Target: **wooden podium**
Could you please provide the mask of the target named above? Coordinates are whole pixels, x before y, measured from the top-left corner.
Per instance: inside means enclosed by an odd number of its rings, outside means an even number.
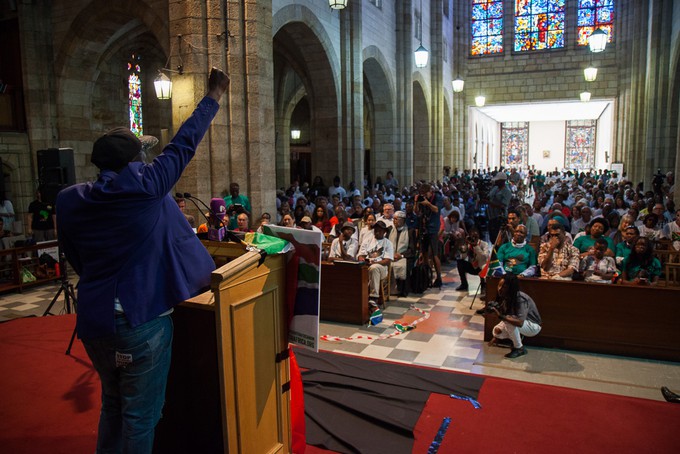
[[[261,256],[254,252],[244,252],[241,248],[240,255],[212,273],[211,291],[190,300],[177,307],[173,316],[175,331],[173,356],[163,417],[156,430],[155,452],[200,453],[289,453],[291,449],[287,320],[285,304],[285,256],[269,256],[260,264]],[[232,243],[211,244],[210,252],[216,257],[233,257],[240,246]]]

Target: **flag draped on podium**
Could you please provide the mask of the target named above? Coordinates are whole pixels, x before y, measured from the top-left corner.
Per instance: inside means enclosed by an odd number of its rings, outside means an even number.
[[[289,307],[289,312],[292,316],[289,328],[289,342],[318,351],[319,335],[319,321],[321,249],[323,236],[321,232],[270,225],[264,225],[262,230],[265,234],[283,239],[291,243],[294,248],[292,255],[288,259],[289,265],[287,269],[295,268],[297,275],[296,283],[287,285],[287,292],[290,292],[291,301],[294,301],[293,308]]]

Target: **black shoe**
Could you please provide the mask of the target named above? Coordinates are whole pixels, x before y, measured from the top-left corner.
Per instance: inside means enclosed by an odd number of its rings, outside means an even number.
[[[484,315],[486,312],[486,307],[483,307],[475,311],[475,314],[480,315]]]
[[[502,339],[496,338],[494,337],[489,343],[490,346],[505,347],[514,349],[514,347],[513,343],[511,339]]]
[[[503,355],[507,358],[513,359],[527,354],[527,352],[526,348],[522,347],[520,348],[512,348],[511,352],[505,355]]]
[[[468,286],[466,285],[460,285],[459,287],[454,290],[459,291],[466,291],[468,290]]]
[[[439,277],[435,279],[432,285],[432,287],[439,288],[441,288],[442,284],[442,281],[440,277]]]
[[[668,402],[675,403],[680,403],[680,395],[673,392],[668,388],[666,386],[662,386],[664,387],[661,387],[661,391],[665,400]]]

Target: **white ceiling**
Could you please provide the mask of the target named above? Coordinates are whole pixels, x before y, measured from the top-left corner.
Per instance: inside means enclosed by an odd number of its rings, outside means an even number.
[[[523,104],[490,105],[476,109],[498,122],[511,122],[524,121],[528,122],[543,121],[557,121],[591,119],[598,119],[603,112],[611,103],[611,101],[599,101],[583,102],[578,101],[574,102],[539,103]]]

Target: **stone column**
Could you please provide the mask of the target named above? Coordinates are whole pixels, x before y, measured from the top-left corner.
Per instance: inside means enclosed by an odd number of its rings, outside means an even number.
[[[231,182],[238,182],[242,193],[250,198],[253,216],[256,220],[263,211],[275,212],[275,143],[273,98],[272,15],[272,1],[240,0],[193,0],[170,3],[170,39],[181,33],[183,42],[181,56],[184,66],[184,74],[173,79],[173,123],[176,129],[206,92],[208,70],[213,66],[223,69],[230,76],[230,85],[221,102],[221,108],[190,166],[186,170],[180,183],[183,190],[195,193],[204,200],[224,194]]]
[[[350,181],[355,181],[357,187],[361,187],[364,171],[364,119],[363,86],[362,29],[362,6],[360,2],[350,2],[346,8],[340,12],[340,57],[341,69],[340,78],[341,123],[340,130],[341,152],[339,168],[343,186],[347,187]]]
[[[413,0],[403,0],[396,3],[396,14],[397,26],[396,37],[397,41],[396,50],[396,114],[395,147],[398,151],[394,171],[395,175],[401,175],[400,182],[402,186],[409,184],[413,181],[413,123],[412,119],[413,101],[413,47],[412,43],[413,35]]]

